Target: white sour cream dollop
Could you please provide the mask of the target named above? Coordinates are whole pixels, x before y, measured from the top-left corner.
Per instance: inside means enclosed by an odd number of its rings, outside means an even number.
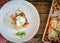
[[[16,22],[17,26],[23,25],[26,21],[24,17],[20,16],[17,16],[16,18]]]

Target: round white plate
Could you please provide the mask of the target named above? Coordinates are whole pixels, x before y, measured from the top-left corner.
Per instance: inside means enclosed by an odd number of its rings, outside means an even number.
[[[19,1],[11,1],[5,4],[0,10],[0,31],[3,37],[4,37],[8,40],[12,42],[17,42],[17,43],[21,42],[25,42],[29,40],[37,33],[40,23],[40,18],[38,13],[35,7],[30,3],[26,1],[21,1],[17,0]],[[21,32],[21,31],[25,31],[26,32],[26,36],[22,38],[18,37],[15,36],[15,34],[17,31],[11,23],[11,21],[10,17],[12,13],[14,14],[16,10],[17,9],[20,8],[21,8],[21,9],[25,14],[29,23],[28,27],[25,29],[18,30]],[[9,20],[9,21],[8,22],[8,20]]]

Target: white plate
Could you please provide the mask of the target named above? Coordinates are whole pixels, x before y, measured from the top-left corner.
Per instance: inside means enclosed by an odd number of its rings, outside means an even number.
[[[40,23],[40,18],[38,13],[35,7],[30,3],[26,1],[21,1],[17,0],[19,1],[11,1],[5,4],[0,10],[0,31],[3,37],[4,37],[8,40],[12,42],[17,42],[17,43],[21,42],[25,42],[29,40],[37,33]],[[25,14],[29,22],[29,24],[27,28],[26,29],[22,29],[18,31],[24,31],[26,32],[26,36],[24,38],[16,37],[14,33],[18,32],[17,31],[16,29],[15,31],[15,29],[11,23],[10,20],[10,16],[13,12],[17,11],[15,10],[19,8],[23,9],[22,10]],[[9,13],[8,14],[8,15],[5,14]],[[8,21],[9,19],[9,23]]]

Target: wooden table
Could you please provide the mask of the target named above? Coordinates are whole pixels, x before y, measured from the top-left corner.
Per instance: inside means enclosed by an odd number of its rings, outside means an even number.
[[[36,35],[30,40],[24,43],[43,43],[42,40],[41,40],[44,32],[47,20],[49,14],[51,3],[52,2],[44,2],[40,1],[42,2],[29,2],[31,3],[36,7],[39,13],[40,17],[40,26],[38,31]],[[7,2],[9,1],[7,0],[2,0],[4,1],[0,0],[0,8]],[[7,41],[7,43],[13,43],[8,41]]]

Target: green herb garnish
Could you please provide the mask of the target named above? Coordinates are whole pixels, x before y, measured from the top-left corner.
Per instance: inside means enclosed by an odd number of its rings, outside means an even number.
[[[23,24],[21,21],[20,24]]]
[[[22,37],[21,38],[25,36],[27,34],[24,32],[18,32],[17,31],[16,36]]]
[[[17,11],[21,11],[22,10],[18,8]]]

